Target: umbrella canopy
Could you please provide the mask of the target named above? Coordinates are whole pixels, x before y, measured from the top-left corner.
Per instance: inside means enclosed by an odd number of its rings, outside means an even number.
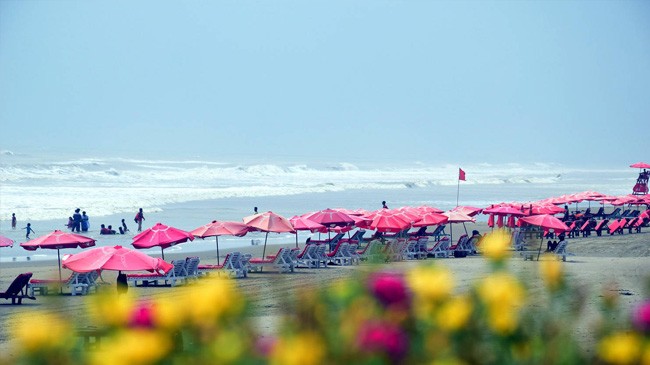
[[[635,163],[629,166],[632,168],[642,168],[646,169],[650,168],[650,164],[643,162],[637,162],[639,163]]]
[[[543,228],[545,230],[552,229],[557,232],[564,232],[569,230],[569,227],[563,222],[557,218],[551,215],[544,214],[520,218],[520,221],[536,226]],[[542,243],[543,243],[544,235],[542,237],[538,253],[538,260],[541,253]]]
[[[350,226],[354,224],[354,219],[349,215],[339,210],[334,210],[330,208],[312,213],[304,217],[306,218],[323,225],[327,227],[344,226]]]
[[[211,237],[215,237],[217,253],[217,264],[220,260],[219,253],[218,236],[225,235],[231,235],[240,237],[246,235],[248,228],[245,224],[237,222],[223,221],[222,222],[214,220],[214,221],[191,231],[189,233],[196,237],[202,238]]]
[[[421,215],[421,220],[412,225],[415,227],[422,227],[427,226],[444,224],[448,221],[448,217],[442,214],[433,212],[429,212]]]
[[[508,215],[517,216],[521,216],[525,215],[522,211],[509,206],[498,206],[500,207],[496,207],[483,210],[483,214]]]
[[[317,232],[325,232],[327,228],[323,225],[308,218],[299,216],[294,216],[288,220],[296,231],[299,230],[311,231],[312,233]]]
[[[57,254],[59,266],[59,280],[61,280],[61,266],[60,249],[67,248],[85,248],[94,246],[96,241],[92,238],[72,233],[64,232],[56,229],[54,232],[31,240],[20,245],[27,250],[33,251],[39,248],[44,249],[57,249]]]
[[[194,240],[194,235],[186,231],[169,226],[157,222],[154,226],[145,230],[133,237],[132,245],[138,249],[145,249],[155,247],[160,247],[164,260],[164,249],[183,242]]]
[[[377,231],[381,232],[390,233],[395,233],[400,232],[407,229],[411,227],[412,223],[405,217],[399,212],[391,211],[387,209],[380,209],[382,210],[375,211],[372,215],[372,221],[370,224],[370,228]]]
[[[480,208],[469,206],[458,206],[454,208],[451,211],[459,212],[471,217],[472,217],[478,214],[483,210]]]
[[[0,236],[0,247],[12,247],[14,242],[12,239],[2,236]]]
[[[243,222],[251,229],[266,232],[262,258],[266,256],[265,253],[267,242],[269,232],[282,233],[295,233],[295,229],[287,218],[274,213],[271,211],[266,212],[253,215],[243,218]]]
[[[168,272],[174,266],[159,258],[154,258],[141,252],[120,246],[103,246],[64,257],[63,262],[63,267],[79,273],[89,272],[99,270],[132,271],[144,271],[157,272],[163,274]]]

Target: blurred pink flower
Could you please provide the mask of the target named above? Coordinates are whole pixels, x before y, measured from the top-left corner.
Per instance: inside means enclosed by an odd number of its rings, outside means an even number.
[[[387,273],[378,273],[370,278],[369,282],[370,284],[370,290],[375,297],[385,306],[389,306],[408,307],[409,303],[409,295],[404,280],[398,275]]]
[[[650,301],[647,301],[638,307],[637,307],[633,315],[633,322],[636,328],[644,332],[650,332]]]
[[[369,352],[383,352],[394,362],[399,362],[407,352],[408,348],[408,340],[406,334],[398,327],[390,324],[378,322],[368,323],[361,328],[359,336],[359,346],[362,351]]]
[[[139,305],[135,308],[131,314],[129,322],[129,327],[150,328],[154,328],[153,312],[154,310],[152,305],[148,303],[144,303]]]

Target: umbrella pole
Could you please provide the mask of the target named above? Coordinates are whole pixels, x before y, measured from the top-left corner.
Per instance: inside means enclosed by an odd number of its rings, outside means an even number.
[[[464,228],[465,234],[468,234],[467,231],[466,227],[465,222],[463,222],[463,226]]]
[[[296,248],[298,248],[298,233],[297,229],[295,234],[296,238]]]
[[[162,259],[164,262],[164,251],[162,247],[161,248]]]
[[[61,267],[60,250],[61,249],[57,249],[58,265],[59,276],[60,294],[64,293],[63,292],[62,289],[62,285],[61,281],[62,281]]]
[[[267,245],[268,232],[266,232],[265,239],[265,243],[264,243],[262,259],[265,259],[266,255],[265,257],[266,244]],[[260,272],[264,271],[263,270],[263,267],[260,267]]]
[[[540,243],[539,249],[538,252],[537,260],[538,262],[541,254],[541,251],[544,239],[544,235],[542,232],[542,237]]]
[[[216,240],[216,244],[217,256],[217,265],[218,265],[220,261],[219,252],[218,240],[218,236],[215,236]]]

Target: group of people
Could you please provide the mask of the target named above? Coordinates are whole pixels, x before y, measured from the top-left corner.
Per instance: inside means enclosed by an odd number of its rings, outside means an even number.
[[[89,221],[89,217],[84,210],[81,214],[78,207],[70,218],[69,216],[68,222],[66,225],[68,229],[69,229],[73,232],[86,232],[90,229]]]
[[[117,233],[112,227],[112,225],[108,225],[107,228],[105,224],[101,224],[100,229],[100,235],[110,235],[117,234]],[[129,230],[125,222],[125,219],[121,219],[121,226],[118,227],[119,233],[120,234],[124,234],[129,231]]]

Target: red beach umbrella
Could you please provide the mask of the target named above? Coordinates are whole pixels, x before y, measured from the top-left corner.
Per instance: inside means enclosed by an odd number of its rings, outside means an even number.
[[[161,259],[152,257],[138,251],[119,246],[109,246],[99,247],[71,255],[66,255],[63,260],[63,267],[79,273],[89,272],[99,270],[132,271],[143,271],[158,272],[163,274],[168,272],[174,266]]]
[[[269,232],[281,233],[285,232],[290,233],[295,233],[295,230],[290,221],[286,218],[270,211],[264,213],[260,213],[243,218],[243,221],[248,227],[259,231],[266,232],[262,258],[266,257],[265,253],[267,242]]]
[[[387,209],[380,209],[382,210],[375,211],[372,217],[372,221],[370,224],[370,228],[380,232],[391,233],[395,233],[400,232],[411,227],[411,222],[406,218],[398,213],[396,213]]]
[[[64,232],[56,229],[54,232],[31,240],[20,245],[27,250],[34,251],[39,248],[44,249],[57,249],[57,254],[59,266],[59,280],[61,280],[61,266],[60,249],[67,248],[85,248],[94,246],[96,241],[92,238],[72,233]]]
[[[510,228],[514,228],[516,226],[515,223],[515,217],[514,215],[510,215],[508,218],[506,225],[506,226]]]
[[[14,242],[12,239],[2,236],[0,236],[0,247],[12,247]]]
[[[649,169],[650,168],[650,164],[643,162],[637,162],[639,163],[635,163],[629,166],[632,168],[647,169]]]
[[[564,232],[569,230],[569,227],[563,222],[557,218],[551,215],[544,214],[520,218],[520,220],[531,225],[538,226],[545,230],[552,229],[557,232]],[[538,253],[538,261],[540,257],[543,240],[543,234],[542,237]]]
[[[480,208],[469,206],[458,206],[450,210],[452,211],[459,212],[466,215],[470,217],[472,217],[478,214],[483,210]]]
[[[442,214],[448,217],[448,223],[460,223],[471,222],[475,222],[475,219],[468,215],[456,210],[452,209],[452,210],[448,211]],[[450,241],[453,242],[453,225],[450,225]],[[477,215],[481,210],[479,209],[478,211],[474,211]]]
[[[305,217],[306,218],[323,225],[324,226],[332,228],[336,226],[350,226],[354,224],[354,219],[349,215],[341,211],[327,208],[329,209],[318,211],[310,214]]]
[[[159,223],[156,223],[154,226],[145,230],[133,237],[132,245],[138,249],[146,249],[154,247],[160,247],[163,259],[164,261],[164,249],[184,242],[194,240],[194,236],[190,233],[186,231]]]
[[[494,226],[494,214],[490,214],[487,222],[488,227],[493,228]]]
[[[414,224],[412,225],[415,227],[422,227],[427,226],[438,225],[446,223],[448,220],[447,216],[442,214],[433,212],[429,212],[422,215],[421,217],[422,219]]]
[[[323,225],[313,221],[307,218],[299,216],[294,216],[288,220],[296,231],[296,247],[298,247],[298,237],[297,230],[309,231],[313,233],[318,231],[319,232],[324,232],[328,229]]]
[[[508,206],[500,206],[498,207],[491,208],[487,209],[484,209],[482,213],[485,214],[508,215],[521,216],[525,215],[521,210]]]
[[[503,220],[504,216],[502,215],[498,215],[497,217],[497,221],[496,223],[497,227],[502,228],[504,223],[503,224]]]
[[[243,236],[248,232],[248,228],[245,224],[237,222],[222,221],[222,222],[214,220],[210,223],[195,229],[189,232],[191,234],[195,237],[204,238],[214,236],[216,240],[217,258],[217,262],[218,264],[220,259],[219,252],[218,237],[222,235]]]

